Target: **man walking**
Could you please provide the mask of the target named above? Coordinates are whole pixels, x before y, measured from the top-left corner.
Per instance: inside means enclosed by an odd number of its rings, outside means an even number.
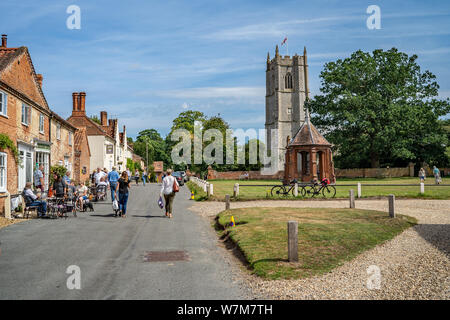
[[[63,178],[63,180],[67,187],[70,185],[71,181],[70,174],[72,173],[69,171],[67,171]]]
[[[440,184],[441,182],[440,172],[438,168],[435,165],[433,168],[433,173],[435,178],[435,182],[436,184]]]
[[[113,202],[115,198],[115,194],[119,178],[119,174],[116,170],[116,167],[112,167],[112,171],[108,173],[108,180],[110,185],[111,195],[112,202]]]
[[[34,174],[34,184],[36,189],[40,189],[42,191],[46,190],[45,189],[45,184],[43,172],[44,168],[45,167],[41,164],[36,170]]]

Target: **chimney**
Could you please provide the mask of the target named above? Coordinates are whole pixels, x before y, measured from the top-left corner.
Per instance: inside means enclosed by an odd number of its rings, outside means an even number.
[[[43,80],[43,75],[41,74],[37,74],[37,80],[41,88],[42,88]]]
[[[107,119],[107,113],[106,111],[102,111],[100,112],[101,124],[103,126],[108,126]]]
[[[80,110],[81,114],[85,115],[85,101],[86,93],[84,92],[80,92],[79,95],[79,103],[78,108],[79,106],[79,112]]]
[[[2,34],[2,39],[1,46],[2,48],[6,48],[7,46],[7,36],[6,34]]]

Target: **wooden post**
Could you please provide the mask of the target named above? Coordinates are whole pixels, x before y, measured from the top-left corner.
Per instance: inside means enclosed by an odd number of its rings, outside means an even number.
[[[357,197],[360,198],[361,198],[361,183],[358,182],[357,189]]]
[[[210,195],[211,195],[215,194],[213,192],[213,184],[209,184],[209,189]]]
[[[230,208],[230,195],[226,194],[228,195],[225,195],[225,210],[229,210]]]
[[[294,196],[297,197],[298,195],[298,183],[295,183],[294,190]]]
[[[288,258],[289,262],[298,262],[298,222],[296,221],[288,221],[287,225],[288,229]]]
[[[211,194],[210,193],[209,183],[206,183],[205,186],[206,190],[205,190],[207,193],[207,197],[210,197]]]
[[[9,192],[7,190],[6,193],[6,197],[4,205],[5,214],[5,218],[8,219],[12,219],[11,214],[11,197]]]
[[[423,194],[424,194],[424,183],[422,183],[424,182],[420,183],[420,193]]]
[[[235,183],[234,188],[234,196],[236,199],[239,195],[239,183]]]
[[[203,188],[204,192],[208,192],[207,189],[207,184],[205,183],[203,183]]]
[[[350,208],[355,208],[355,198],[354,191],[352,188],[349,192],[350,204]]]
[[[389,215],[391,218],[395,218],[396,217],[395,212],[395,195],[391,194],[389,196]]]

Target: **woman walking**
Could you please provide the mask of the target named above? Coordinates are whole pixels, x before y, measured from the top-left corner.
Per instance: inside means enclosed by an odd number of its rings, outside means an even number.
[[[131,186],[130,181],[128,175],[126,171],[123,171],[117,185],[116,190],[116,195],[118,192],[119,198],[119,215],[125,218],[126,214],[127,204],[129,194],[129,190]]]
[[[420,182],[422,183],[424,182],[426,178],[426,174],[424,168],[421,168],[419,172],[419,174]]]
[[[162,182],[161,193],[161,197],[163,194],[165,201],[165,208],[166,210],[165,215],[172,219],[172,213],[173,203],[175,195],[175,192],[178,190],[179,186],[177,180],[172,175],[172,169],[168,169],[167,172],[167,177],[166,175]],[[174,186],[175,188],[177,190],[174,190]]]
[[[134,179],[135,177],[136,185],[139,185],[139,181],[140,175],[138,169],[136,169],[135,172]]]

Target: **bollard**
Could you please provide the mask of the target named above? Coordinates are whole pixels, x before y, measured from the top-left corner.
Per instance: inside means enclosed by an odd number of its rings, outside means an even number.
[[[389,196],[389,215],[391,218],[395,218],[396,217],[395,212],[395,195],[391,194]]]
[[[225,195],[225,210],[229,210],[230,208],[230,197],[227,193],[227,195]]]
[[[234,188],[234,196],[236,199],[239,195],[239,184],[237,183],[235,183]]]
[[[289,262],[298,262],[298,222],[296,221],[290,221],[287,223],[288,231],[288,258]]]
[[[210,193],[209,183],[207,183],[205,184],[206,190],[205,191],[207,192],[207,196],[210,197],[211,194]]]
[[[361,198],[361,183],[358,182],[357,187],[357,197],[360,198]]]
[[[210,195],[211,195],[215,194],[213,192],[213,184],[209,184],[209,188],[210,192],[209,190]]]
[[[420,183],[420,193],[423,194],[424,194],[424,183],[422,183],[424,182]]]
[[[295,183],[294,190],[294,197],[298,197],[298,183]]]
[[[206,183],[203,183],[203,191],[206,192],[207,192],[207,187]]]
[[[355,198],[354,191],[352,188],[349,192],[350,202],[350,208],[355,208]]]

